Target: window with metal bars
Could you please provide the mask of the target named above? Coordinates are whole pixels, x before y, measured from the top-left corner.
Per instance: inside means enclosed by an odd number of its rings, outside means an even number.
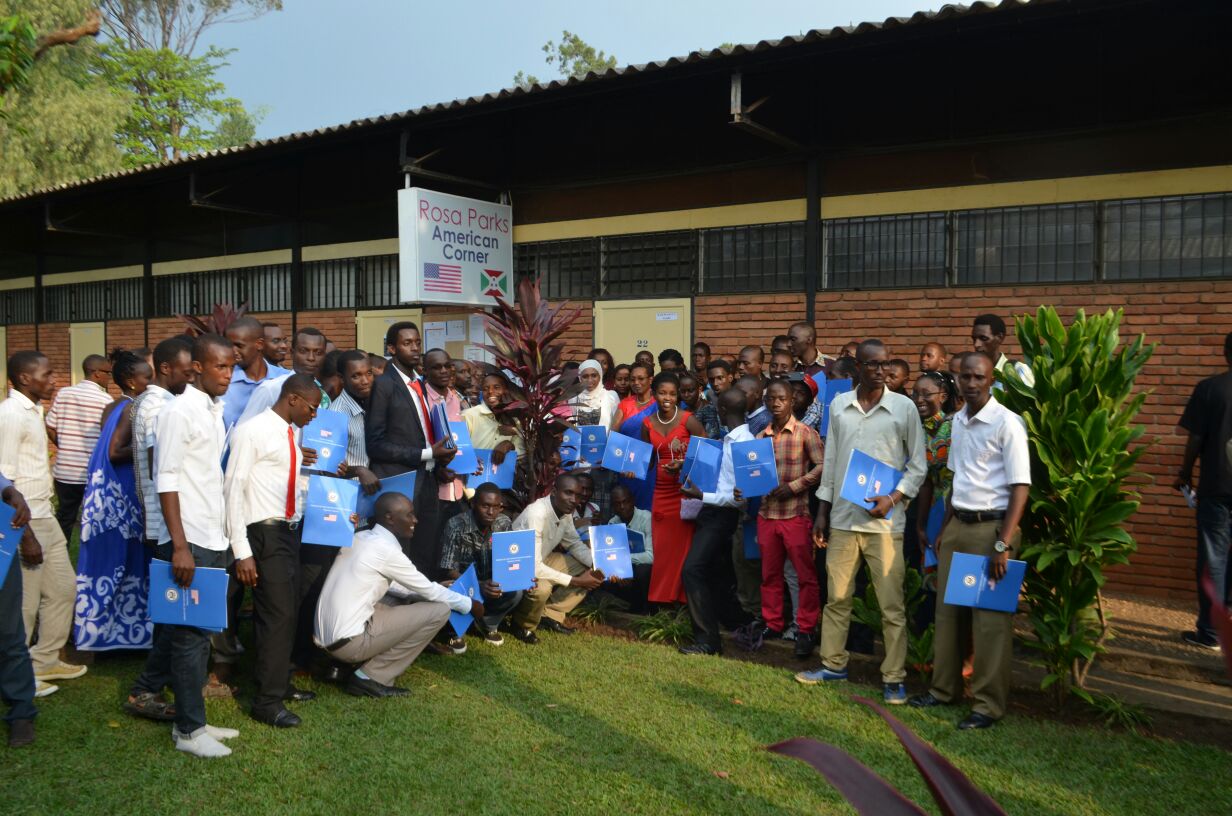
[[[35,304],[34,289],[32,288],[0,291],[0,320],[5,325],[30,324],[35,323]]]
[[[707,229],[701,231],[702,270],[699,293],[784,291],[803,290],[804,284],[805,222],[786,223]]]
[[[1232,275],[1232,193],[1111,201],[1103,206],[1103,273],[1106,280],[1127,280],[1173,278],[1212,278]]]
[[[539,279],[541,295],[550,299],[589,299],[595,297],[595,282],[599,259],[599,240],[594,238],[550,241],[516,244],[514,248],[516,279],[535,278]]]
[[[826,249],[824,287],[831,289],[937,287],[946,285],[946,215],[942,213],[916,214],[835,219],[824,222]]]
[[[144,315],[141,277],[49,286],[43,288],[44,321],[52,322],[97,321],[140,318]]]
[[[955,240],[957,244],[957,284],[994,284],[1091,281],[1094,277],[1095,249],[1095,205],[1091,203],[1068,204],[961,211],[955,214]]]
[[[215,303],[229,302],[236,306],[247,303],[249,312],[289,311],[291,307],[290,263],[154,277],[154,315],[163,316],[178,314],[202,314],[210,311]]]
[[[606,237],[601,239],[600,254],[601,283],[600,292],[602,297],[659,295],[668,296],[687,296],[693,292],[694,277],[698,267],[698,247],[697,230]]]

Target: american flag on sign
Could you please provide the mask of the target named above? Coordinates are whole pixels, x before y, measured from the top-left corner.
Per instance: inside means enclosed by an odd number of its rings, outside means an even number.
[[[423,286],[425,292],[436,292],[456,294],[462,294],[462,270],[460,266],[454,265],[446,265],[434,263],[424,263]]]

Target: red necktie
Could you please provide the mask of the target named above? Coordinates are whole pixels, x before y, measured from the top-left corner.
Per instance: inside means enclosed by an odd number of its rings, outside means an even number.
[[[293,428],[289,425],[287,431],[290,455],[290,465],[287,490],[286,507],[286,519],[291,519],[295,516],[296,504],[297,480],[297,468],[296,449]]]
[[[429,445],[435,444],[435,433],[429,406],[422,387],[419,383],[413,381],[407,384],[413,394],[417,397],[423,412],[425,423],[424,429],[426,438]]]

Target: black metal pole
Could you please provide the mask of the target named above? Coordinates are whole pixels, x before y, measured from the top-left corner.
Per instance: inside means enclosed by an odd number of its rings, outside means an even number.
[[[822,262],[821,181],[821,163],[819,158],[814,155],[808,159],[806,166],[806,208],[805,231],[805,319],[811,325],[815,323],[815,299]]]

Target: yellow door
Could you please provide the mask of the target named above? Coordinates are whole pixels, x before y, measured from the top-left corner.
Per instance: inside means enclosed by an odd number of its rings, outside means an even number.
[[[71,384],[75,384],[83,378],[82,364],[85,358],[90,355],[107,356],[105,325],[102,321],[92,323],[75,323],[69,325],[70,339],[70,364]]]
[[[385,335],[390,326],[397,322],[410,321],[419,326],[422,334],[423,330],[421,309],[407,309],[403,310],[357,312],[356,317],[356,333],[358,348],[368,352],[386,356]]]
[[[679,351],[687,363],[690,359],[691,343],[691,304],[688,298],[675,299],[604,301],[594,303],[594,315],[596,346],[608,349],[617,363],[632,363],[638,351],[647,350],[656,356],[665,349],[673,348]]]

